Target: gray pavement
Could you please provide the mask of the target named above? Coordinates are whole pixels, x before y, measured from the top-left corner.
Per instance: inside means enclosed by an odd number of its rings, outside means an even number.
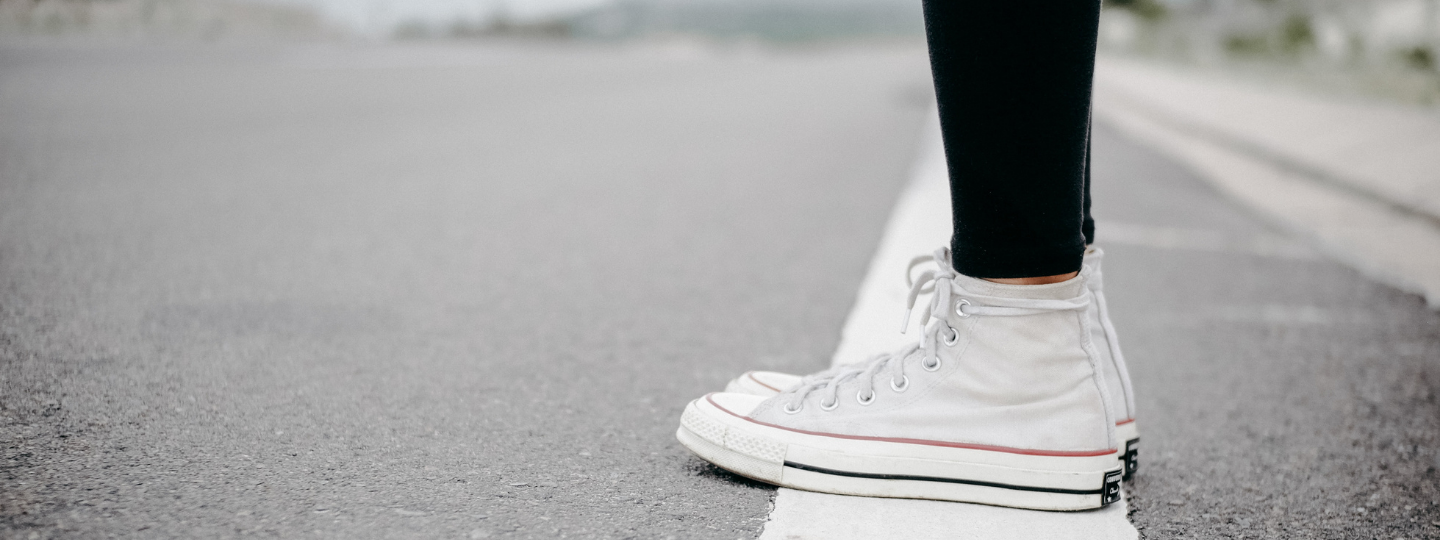
[[[774,491],[716,472],[674,442],[683,404],[754,364],[801,371],[824,363],[906,172],[920,131],[927,72],[921,50],[704,54],[688,48],[586,50],[497,46],[272,50],[4,50],[0,66],[0,304],[3,308],[3,470],[0,474],[0,537],[126,537],[625,537],[740,538],[758,535]]]
[[[748,368],[811,371],[824,367],[915,151],[929,91],[924,49],[914,46],[769,51],[713,50],[681,44],[607,48],[495,45],[188,49],[0,46],[0,537],[481,537],[747,538],[760,532],[773,491],[704,466],[672,440],[683,403]],[[1146,538],[1428,538],[1440,533],[1440,318],[1421,302],[1320,258],[1117,243],[1107,245],[1107,289],[1135,380],[1144,432],[1144,468],[1131,490],[1132,519]],[[1100,228],[1182,227],[1236,240],[1277,234],[1170,162],[1100,126],[1096,134],[1095,199]]]

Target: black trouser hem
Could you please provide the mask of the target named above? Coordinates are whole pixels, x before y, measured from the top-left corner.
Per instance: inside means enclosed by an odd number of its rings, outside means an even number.
[[[1014,246],[990,247],[952,242],[952,264],[958,273],[977,278],[1015,278],[1052,276],[1080,271],[1086,245],[1082,242],[1068,245],[1035,247],[1017,250]]]

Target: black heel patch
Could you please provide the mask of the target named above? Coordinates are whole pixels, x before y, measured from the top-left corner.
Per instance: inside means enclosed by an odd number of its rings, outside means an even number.
[[[1102,507],[1121,500],[1121,494],[1122,470],[1115,470],[1106,473],[1102,493]]]
[[[1138,456],[1139,438],[1126,441],[1126,449],[1124,453],[1121,457],[1123,461],[1124,470],[1123,481],[1130,481],[1138,469]]]

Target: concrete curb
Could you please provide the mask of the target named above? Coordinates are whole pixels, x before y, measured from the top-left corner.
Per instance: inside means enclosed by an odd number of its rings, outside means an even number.
[[[1424,217],[1440,226],[1440,110],[1322,96],[1228,78],[1220,74],[1186,70],[1103,56],[1097,63],[1097,90],[1124,99],[1124,103],[1156,122],[1275,165],[1348,193],[1378,201],[1404,213]]]
[[[1397,117],[1397,109],[1375,105],[1342,103],[1112,59],[1103,59],[1096,65],[1095,118],[1183,163],[1220,189],[1278,225],[1310,240],[1318,249],[1378,280],[1425,297],[1432,308],[1440,309],[1440,120],[1424,111]],[[1398,145],[1390,144],[1397,131],[1406,133],[1410,141]]]

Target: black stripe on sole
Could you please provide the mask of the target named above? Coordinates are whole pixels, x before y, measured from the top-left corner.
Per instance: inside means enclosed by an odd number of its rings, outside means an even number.
[[[1079,490],[1015,485],[991,482],[935,477],[904,475],[863,473],[830,469],[802,464],[789,461],[785,461],[783,466],[806,471],[848,477],[884,480],[903,480],[937,482],[954,483],[1015,490],[1063,494],[1088,495],[1103,495],[1106,491],[1104,487],[1092,490]]]

